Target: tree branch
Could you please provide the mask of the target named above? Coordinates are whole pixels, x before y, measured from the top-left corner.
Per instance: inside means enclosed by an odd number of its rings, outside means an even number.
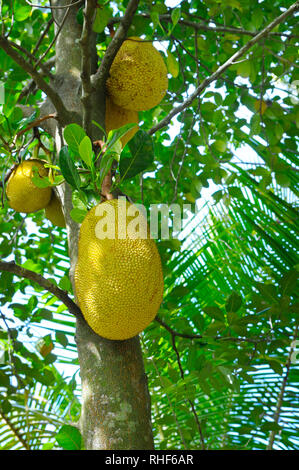
[[[82,53],[81,68],[82,96],[83,114],[83,127],[87,135],[91,137],[92,119],[91,120],[92,112],[92,107],[91,98],[92,94],[91,75],[91,64],[90,41],[93,31],[92,27],[97,4],[97,0],[86,0],[85,7],[83,11],[84,19],[80,41],[81,49]]]
[[[38,50],[48,32],[49,32],[50,28],[54,22],[53,18],[49,18],[51,19],[47,22],[46,26],[37,42],[32,53],[34,55]]]
[[[126,35],[138,6],[140,0],[130,0],[124,15],[120,20],[120,24],[114,36],[105,53],[104,57],[98,70],[95,74],[91,76],[91,82],[94,88],[101,89],[105,87],[106,82],[108,78],[110,68],[115,57],[122,44],[126,37]]]
[[[56,113],[54,113],[42,117],[32,122],[24,129],[22,129],[18,132],[17,133],[14,140],[15,140],[23,134],[27,132],[31,129],[35,127],[37,127],[43,122],[46,120],[51,119],[57,119],[57,117]]]
[[[254,344],[269,340],[269,335],[264,336],[259,338],[235,337],[231,336],[218,336],[220,335],[210,338],[216,341],[223,341],[242,342],[246,342]],[[190,334],[178,332],[172,328],[157,316],[155,320],[171,334],[171,336],[179,337],[192,340],[204,339],[203,335]],[[197,344],[200,344],[201,346],[205,346],[208,344],[205,342],[201,342]]]
[[[186,19],[179,19],[178,24],[184,25],[192,28],[196,31],[207,31],[223,33],[229,33],[237,35],[245,35],[253,37],[259,32],[255,31],[251,31],[236,27],[230,26],[225,26],[215,22],[212,19],[206,20],[210,23],[214,23],[214,26],[211,26],[203,22],[199,23],[200,22],[193,21]],[[288,33],[278,32],[270,32],[269,34],[272,36],[276,36],[290,38],[295,38],[299,35],[292,35]],[[172,22],[171,14],[163,14],[158,16],[160,22],[164,21],[173,23]],[[118,18],[114,18],[108,23],[108,27],[113,25],[119,22],[121,20]],[[150,14],[143,13],[137,16],[144,18],[151,18]]]
[[[54,295],[63,303],[64,303],[69,310],[75,317],[79,318],[83,318],[82,312],[78,306],[69,296],[67,292],[61,289],[54,284],[49,280],[45,279],[44,277],[39,274],[27,269],[17,265],[13,262],[6,262],[0,261],[0,271],[4,271],[12,273],[19,277],[25,278],[30,280],[38,284],[38,285]]]
[[[9,43],[13,48],[17,49],[21,52],[27,57],[29,61],[33,62],[33,63],[37,61],[37,59],[34,54],[30,52],[26,49],[17,43],[10,40]],[[55,76],[50,73],[50,72],[48,67],[46,63],[39,63],[38,65],[42,71],[38,73],[42,76],[49,76],[47,77],[52,78]]]
[[[65,107],[63,102],[61,98],[54,88],[47,83],[39,72],[16,51],[11,43],[5,37],[1,36],[0,39],[0,46],[23,70],[29,74],[41,90],[46,94],[53,104],[56,109],[59,116],[59,119],[62,125],[65,125],[71,121],[71,115]]]
[[[297,1],[292,6],[270,23],[261,31],[252,38],[213,73],[203,81],[189,97],[181,104],[173,108],[171,112],[163,119],[149,130],[149,135],[153,134],[170,123],[172,118],[179,113],[192,104],[193,100],[199,96],[210,84],[219,78],[224,71],[232,65],[235,61],[239,59],[261,39],[266,36],[269,32],[282,22],[289,16],[299,9],[299,2]]]
[[[55,42],[56,42],[61,31],[65,23],[67,18],[70,11],[70,6],[65,13],[65,14],[60,24],[54,37],[50,43],[46,50],[42,55],[36,62],[34,66],[34,70],[36,70],[38,66],[40,66],[41,61],[44,59],[53,46]]]
[[[42,64],[43,66],[40,72],[39,73],[41,77],[48,76],[51,78],[55,76],[50,71],[55,64],[55,57],[56,56],[52,57],[46,62]],[[32,78],[22,90],[18,99],[18,103],[26,96],[30,93],[33,93],[36,87],[35,82]]]

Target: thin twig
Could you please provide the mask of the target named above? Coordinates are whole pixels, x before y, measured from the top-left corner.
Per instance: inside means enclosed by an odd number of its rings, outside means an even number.
[[[43,77],[47,75],[48,76],[54,79],[54,75],[50,72],[50,70],[55,64],[55,55],[48,60],[48,61],[43,63],[41,68],[40,75]],[[29,94],[34,92],[36,86],[35,82],[32,78],[23,89],[20,94],[19,98],[18,99],[18,103],[26,96]]]
[[[21,130],[17,133],[15,137],[14,142],[15,144],[15,140],[23,134],[27,132],[31,129],[35,127],[37,127],[43,122],[46,120],[51,119],[57,119],[57,115],[56,113],[52,113],[36,120],[29,124],[26,128]]]
[[[49,32],[50,28],[54,21],[53,18],[49,18],[51,19],[48,21],[46,26],[40,37],[37,42],[33,50],[32,54],[35,55],[39,48],[47,33]]]
[[[70,114],[65,107],[63,102],[60,96],[52,86],[47,83],[39,72],[17,52],[11,44],[10,41],[3,37],[0,37],[0,46],[23,70],[29,74],[36,83],[41,90],[45,92],[45,93],[52,102],[58,113],[60,122],[63,124],[67,124],[75,117]]]
[[[62,302],[64,303],[71,313],[75,315],[78,318],[83,318],[82,313],[80,309],[76,303],[70,298],[67,292],[61,289],[51,282],[39,274],[32,271],[19,266],[13,262],[6,262],[0,261],[0,271],[10,272],[16,275],[16,276],[28,279],[38,284],[38,285],[54,295]]]
[[[231,26],[222,25],[218,23],[211,19],[205,21],[209,22],[209,26],[203,22],[201,23],[187,19],[179,19],[178,24],[184,25],[192,28],[197,31],[208,31],[220,33],[229,33],[237,35],[242,35],[254,37],[260,31],[251,31]],[[295,38],[299,37],[298,35],[293,35],[289,33],[278,32],[274,32],[270,31],[268,35],[274,36],[290,38]],[[158,17],[160,22],[166,21],[167,22],[172,22],[171,14],[163,14]],[[108,24],[108,26],[113,25],[119,22],[121,20],[118,18],[113,18]],[[146,13],[141,13],[143,14],[137,15],[144,18],[151,18],[150,14]],[[215,26],[211,26],[210,23],[214,23]]]
[[[219,335],[212,338],[215,341],[221,341],[244,342],[249,342],[247,343],[257,344],[261,342],[268,341],[272,338],[268,335],[257,338],[238,337],[228,336],[224,337]],[[182,333],[175,330],[168,325],[162,320],[158,316],[154,319],[172,335],[183,338],[193,340],[204,339],[203,335],[192,334]],[[209,343],[204,342],[200,342],[199,345],[201,346],[205,346]]]
[[[35,71],[42,61],[46,56],[53,46],[57,40],[60,33],[64,25],[70,11],[70,6],[66,11],[61,23],[58,28],[56,33],[53,39],[46,50],[42,55],[37,61],[34,66],[34,69]]]

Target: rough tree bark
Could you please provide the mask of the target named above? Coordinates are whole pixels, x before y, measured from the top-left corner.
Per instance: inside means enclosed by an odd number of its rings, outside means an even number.
[[[140,345],[138,337],[125,341],[112,341],[101,338],[92,331],[83,319],[78,318],[76,328],[76,341],[78,349],[82,387],[82,412],[79,424],[86,449],[153,449],[153,441],[150,411],[150,401]],[[80,78],[81,60],[81,48],[79,42],[82,30],[76,18],[80,4],[68,9],[53,9],[56,31],[64,20],[56,45],[56,72],[54,84],[67,109],[79,113],[82,121],[81,82]],[[77,248],[79,227],[69,215],[72,208],[71,189],[66,183],[58,188],[58,193],[61,200],[67,225],[68,244],[71,268],[70,275],[73,284],[73,273],[77,258]],[[91,117],[104,127],[105,89],[98,89],[92,96],[91,107]],[[63,130],[55,120],[47,121],[47,129],[55,140],[57,153],[63,144]],[[96,62],[95,35],[90,36],[91,73],[95,72]],[[41,108],[42,115],[55,111],[52,104],[47,101]],[[69,5],[70,0],[52,0],[51,6]],[[102,135],[94,134],[93,139],[99,139]]]

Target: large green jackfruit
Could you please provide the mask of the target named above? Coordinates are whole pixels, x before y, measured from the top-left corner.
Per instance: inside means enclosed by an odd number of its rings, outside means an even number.
[[[148,238],[134,238],[135,215],[136,207],[129,203],[115,199],[100,204],[89,211],[81,226],[78,247],[78,260],[75,272],[75,290],[79,305],[88,324],[100,336],[114,340],[123,340],[133,337],[145,329],[155,317],[161,304],[163,293],[163,278],[161,260],[154,240],[149,238],[149,230],[142,214],[138,216],[140,234]],[[109,238],[104,238],[106,234]]]

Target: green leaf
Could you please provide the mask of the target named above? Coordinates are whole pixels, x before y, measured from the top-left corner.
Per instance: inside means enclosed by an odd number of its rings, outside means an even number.
[[[37,273],[41,273],[41,266],[33,261],[29,259],[27,259],[22,265],[23,268],[33,271]]]
[[[130,157],[126,156],[125,157],[123,152],[121,155],[119,167],[120,171],[121,180],[128,179],[132,178],[138,174],[144,171],[153,163],[154,159],[154,146],[152,138],[144,131],[140,129],[128,143],[129,148],[131,153]]]
[[[81,224],[83,221],[88,211],[83,209],[73,208],[70,212],[71,218],[76,222]]]
[[[240,308],[242,304],[242,299],[240,295],[235,292],[232,292],[228,298],[227,298],[225,306],[227,312],[237,312]]]
[[[67,347],[68,343],[68,340],[66,334],[60,331],[56,331],[55,335],[56,341],[60,343],[63,347]]]
[[[79,191],[75,190],[72,194],[72,203],[74,208],[78,208],[83,210],[87,210],[88,204],[88,198],[83,191]]]
[[[10,383],[10,379],[9,375],[4,373],[4,372],[0,370],[0,386],[5,387],[9,387]]]
[[[81,182],[79,174],[75,165],[69,153],[68,148],[67,146],[63,146],[60,151],[59,154],[59,164],[61,172],[65,179],[70,185],[76,189],[80,189]]]
[[[66,275],[60,279],[58,286],[62,289],[66,291],[70,291],[71,289],[71,283],[69,277]]]
[[[258,114],[254,114],[250,122],[250,135],[259,135],[261,130],[261,122],[260,115]]]
[[[282,429],[281,426],[276,423],[277,422],[271,421],[273,422],[266,422],[262,424],[260,430],[263,432],[275,431],[279,432]]]
[[[61,447],[66,450],[80,450],[81,446],[82,440],[80,432],[76,427],[69,425],[63,425],[60,429],[57,435],[55,436],[56,440]]]
[[[17,5],[14,11],[14,18],[17,22],[21,22],[25,20],[30,16],[31,12],[31,6],[27,5]]]
[[[177,60],[172,53],[168,50],[167,51],[167,60],[166,58],[167,66],[168,70],[171,75],[175,78],[177,78],[179,74],[179,64]]]
[[[225,321],[224,320],[224,315],[222,311],[219,307],[215,306],[208,306],[203,309],[206,314],[210,317],[221,322]]]
[[[112,151],[113,153],[113,148],[118,141],[133,128],[136,127],[136,123],[129,123],[117,129],[112,129],[114,130],[109,131],[108,138],[106,142],[106,150],[105,152],[106,154]]]
[[[84,20],[84,16],[83,13],[84,7],[80,7],[78,10],[76,17],[76,19],[78,23],[78,24],[83,25]]]
[[[298,281],[298,277],[299,273],[296,269],[292,269],[283,275],[283,276],[280,283],[280,287],[281,289],[282,295],[289,295],[293,293],[296,287]]]
[[[113,9],[107,5],[103,6],[98,6],[96,10],[96,14],[95,19],[93,25],[93,31],[97,33],[99,33],[103,32],[113,14]]]
[[[243,194],[241,188],[240,188],[236,186],[232,186],[228,188],[228,192],[231,197],[233,197],[241,199],[243,198]]]
[[[277,303],[278,299],[278,296],[276,288],[273,284],[269,284],[263,283],[258,282],[257,284],[256,282],[256,287],[257,287],[260,293],[261,293],[265,300],[267,300],[271,302]]]
[[[11,404],[8,399],[3,399],[0,404],[0,408],[2,412],[2,413],[6,414],[10,412],[12,408]],[[5,387],[9,387],[10,385],[9,376],[8,378],[7,376],[8,380],[6,383],[1,380],[1,371],[0,373],[0,384]]]
[[[154,31],[157,27],[159,25],[164,34],[164,29],[161,24],[160,21],[159,17],[160,15],[158,11],[155,11],[151,10],[150,17],[152,21],[153,25],[153,29]]]
[[[79,156],[80,152],[79,151],[79,146],[81,142],[86,135],[86,134],[83,128],[77,124],[73,123],[66,126],[63,133],[65,141],[66,141],[68,145],[70,150],[72,151],[75,156]]]
[[[237,71],[238,75],[239,75],[244,78],[248,78],[250,74],[251,70],[251,64],[249,60],[246,60],[237,65]]]
[[[186,287],[182,285],[181,285],[174,287],[174,288],[171,293],[171,297],[177,298],[181,298],[188,294],[189,293],[189,289]]]
[[[275,178],[278,184],[283,187],[289,187],[291,184],[291,180],[287,174],[282,172],[275,172]]]
[[[43,177],[40,176],[38,172],[38,169],[33,166],[33,172],[32,181],[36,187],[41,188],[45,188],[51,186],[52,184],[49,178],[45,176]]]
[[[177,8],[174,8],[171,13],[171,19],[174,27],[177,24],[180,18],[181,14],[181,10],[178,6]]]
[[[92,158],[93,154],[92,145],[91,139],[87,136],[85,136],[81,141],[79,145],[79,153],[81,158],[86,164],[86,165],[90,168],[92,164]]]
[[[115,154],[108,151],[102,156],[100,163],[98,175],[97,179],[97,183],[98,187],[101,187],[103,183],[104,179],[108,172],[111,168],[112,164],[115,159]]]
[[[105,135],[106,135],[106,133],[104,129],[100,124],[93,120],[92,119],[92,123],[101,130],[102,134]]]
[[[279,361],[277,360],[268,359],[267,361],[269,365],[274,371],[276,373],[279,375],[282,375],[283,373],[283,367]]]
[[[226,151],[227,147],[227,141],[222,139],[218,139],[220,140],[217,140],[211,145],[212,149],[219,153],[222,153]]]

